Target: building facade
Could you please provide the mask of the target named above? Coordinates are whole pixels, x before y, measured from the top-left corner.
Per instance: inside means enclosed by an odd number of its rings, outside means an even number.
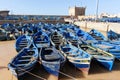
[[[70,7],[69,10],[69,16],[73,16],[76,17],[80,16],[84,16],[85,14],[86,7],[78,7],[74,6],[76,7]]]
[[[5,17],[9,15],[9,11],[7,10],[3,10],[5,11],[0,11],[0,16]]]

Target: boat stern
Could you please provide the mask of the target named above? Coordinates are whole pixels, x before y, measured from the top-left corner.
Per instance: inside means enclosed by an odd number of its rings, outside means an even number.
[[[81,71],[82,71],[84,77],[87,77],[89,72],[90,66],[90,62],[92,61],[86,60],[82,60],[79,62],[72,61],[72,64]]]
[[[15,68],[11,66],[10,62],[8,65],[8,70],[10,70],[13,75],[17,77],[17,73]]]

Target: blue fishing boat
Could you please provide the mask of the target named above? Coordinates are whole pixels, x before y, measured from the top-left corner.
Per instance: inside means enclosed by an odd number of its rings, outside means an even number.
[[[118,40],[112,40],[114,41],[109,41],[109,43],[117,46],[120,46],[120,41]]]
[[[12,73],[14,75],[19,79],[17,80],[22,80],[19,78],[22,78],[20,77],[32,70],[35,66],[37,62],[38,58],[38,49],[34,46],[36,45],[32,44],[27,48],[25,48],[18,53],[11,61],[8,65],[8,68]]]
[[[60,46],[58,45],[62,45],[64,41],[64,38],[63,37],[59,32],[55,31],[52,33],[51,32],[50,40],[52,45],[56,47],[56,48]]]
[[[9,23],[5,23],[1,25],[1,27],[4,31],[5,30],[7,38],[7,40],[10,40],[14,39],[12,32],[15,28],[15,26],[13,24]]]
[[[18,52],[24,48],[29,46],[30,45],[32,41],[32,37],[31,36],[23,35],[21,36],[16,40],[15,47],[16,51]]]
[[[92,56],[94,60],[98,61],[100,63],[109,70],[111,71],[114,63],[114,56],[111,54],[98,48],[95,48],[88,45],[81,45],[81,48]]]
[[[61,46],[61,50],[64,55],[64,57],[65,55],[70,63],[71,63],[77,68],[82,71],[84,76],[87,76],[90,68],[91,57],[90,54],[87,53],[81,49],[78,48],[70,44],[66,44]]]
[[[76,35],[81,39],[84,41],[91,41],[89,42],[93,41],[92,42],[96,41],[90,34],[80,29],[81,30],[76,31]]]
[[[107,40],[102,33],[94,29],[93,29],[88,33],[96,40]]]
[[[42,64],[46,71],[58,78],[59,74],[60,67],[63,65],[66,60],[66,58],[54,47],[48,47],[44,48],[41,48],[40,55],[39,53],[39,58]]]
[[[111,30],[108,32],[108,41],[107,38],[105,38],[105,36],[101,33],[98,31],[94,29],[93,29],[89,33],[93,38],[95,38],[96,40],[103,40],[103,42],[110,43],[110,44],[113,44],[118,46],[120,46],[119,44],[120,44],[119,37],[120,37],[120,35],[112,31]],[[109,38],[111,38],[110,40]],[[111,36],[111,37],[110,37]],[[112,40],[111,39],[112,39]]]
[[[45,32],[40,31],[38,32],[35,34],[34,34],[33,38],[34,44],[35,44],[37,48],[45,47],[49,47],[50,45],[50,40],[48,36]]]
[[[63,33],[65,34],[62,35],[64,35],[66,40],[68,41],[73,45],[77,47],[78,47],[79,44],[81,44],[81,42],[78,36],[73,33],[74,32],[67,31]]]
[[[0,29],[0,41],[4,41],[7,40],[7,35],[4,29]]]
[[[91,46],[99,48],[110,53],[114,55],[115,57],[116,58],[120,60],[120,46],[119,46],[112,44],[109,43],[104,41],[105,42],[101,41],[97,41],[99,42],[95,42],[91,44]]]
[[[14,25],[10,23],[5,23],[1,25],[1,28],[7,31],[11,31],[14,27]]]
[[[109,40],[113,41],[116,40],[114,41],[119,40],[120,40],[120,34],[117,33],[111,30],[107,32],[107,36]]]
[[[20,34],[17,28],[13,28],[10,35],[11,35],[16,41],[19,36],[20,38]]]
[[[107,35],[108,39],[111,44],[116,44],[114,45],[120,46],[120,34],[117,33],[111,30],[107,32]]]

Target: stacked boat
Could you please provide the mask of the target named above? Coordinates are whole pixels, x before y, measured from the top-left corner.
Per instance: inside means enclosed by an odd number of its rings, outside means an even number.
[[[18,53],[16,57],[14,57],[8,65],[8,67],[16,77],[20,80],[20,76],[24,75],[25,73],[29,73],[33,68],[34,70],[35,65],[38,63],[43,66],[46,71],[58,79],[59,77],[60,68],[64,65],[65,62],[69,62],[81,71],[83,72],[84,76],[88,75],[90,67],[91,59],[93,59],[99,62],[100,63],[109,70],[113,70],[112,69],[114,62],[114,60],[115,58],[120,59],[120,46],[110,43],[110,41],[108,42],[102,34],[96,30],[92,29],[89,33],[85,32],[79,28],[74,25],[70,24],[53,24],[41,23],[39,24],[33,24],[35,25],[29,24],[30,25],[25,24],[23,28],[24,33],[25,34],[18,37],[15,44],[15,48]]]
[[[108,31],[108,41],[103,35],[103,34],[98,31],[94,29],[93,29],[89,32],[93,35],[97,35],[96,36],[101,38],[101,40],[100,40],[96,38],[95,39],[94,41],[93,39],[93,43],[92,41],[91,46],[96,47],[108,52],[109,53],[110,53],[116,57],[114,58],[120,59],[120,49],[119,51],[120,47],[119,34],[116,33],[112,31],[113,30]],[[94,39],[94,36],[93,37]],[[95,40],[96,40],[96,41],[95,42]]]
[[[47,72],[48,72],[54,76],[58,79],[59,75],[60,66],[61,68],[64,64],[66,60],[66,58],[62,55],[60,51],[59,51],[54,47],[45,47],[47,48],[42,48],[39,55],[39,60],[40,58],[41,63]]]
[[[16,41],[15,46],[17,52],[21,51],[23,48],[27,47],[32,43],[31,40],[31,36],[25,35],[20,36]]]
[[[88,45],[81,45],[80,47],[85,51],[91,55],[94,59],[95,60],[96,60],[109,70],[111,71],[112,69],[115,57],[111,54],[98,48],[92,47]]]
[[[97,41],[99,42],[92,43],[91,46],[102,49],[103,50],[110,53],[115,56],[115,58],[119,59],[120,61],[120,47],[113,44],[111,44],[107,42]]]
[[[40,30],[40,31],[34,34],[33,39],[35,40],[33,40],[35,45],[36,45],[37,48],[48,47],[50,46],[50,40],[47,34],[44,32]]]
[[[0,41],[2,41],[7,40],[7,36],[5,30],[0,28]]]
[[[61,48],[62,53],[66,56],[69,62],[71,63],[77,68],[83,72],[84,76],[87,76],[90,68],[91,56],[87,53],[80,49],[70,44],[65,44],[67,45],[62,45]]]
[[[62,45],[64,40],[64,39],[60,33],[56,31],[54,32],[52,32],[50,38],[51,44],[54,46],[59,48],[59,45]]]
[[[111,44],[114,44],[120,46],[120,34],[117,33],[111,30],[107,32],[107,36],[109,41],[110,41]]]
[[[64,35],[65,39],[73,45],[77,47],[79,45],[77,44],[81,44],[80,43],[79,37],[74,34],[73,32],[67,31],[68,32],[64,32]]]
[[[0,27],[0,41],[11,40],[15,39],[19,36],[20,36],[18,29],[13,25],[15,24],[8,23],[4,23],[6,24],[2,24]]]
[[[107,36],[109,40],[119,40],[120,38],[120,34],[117,33],[111,30],[107,32]]]
[[[21,80],[22,77],[20,77],[26,73],[30,73],[28,72],[31,71],[35,66],[37,62],[38,58],[38,50],[32,42],[30,45],[30,46],[25,48],[18,53],[12,60],[8,65],[8,67],[13,74],[19,79],[17,80]]]
[[[98,31],[94,29],[93,29],[88,33],[94,38],[96,39],[94,40],[106,40],[106,39],[103,34],[102,34]]]

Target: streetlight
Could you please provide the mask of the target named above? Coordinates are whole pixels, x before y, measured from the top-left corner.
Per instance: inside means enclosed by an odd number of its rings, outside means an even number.
[[[99,0],[97,0],[97,4],[96,8],[97,6],[96,11],[96,22],[98,19],[98,10],[99,4]]]

